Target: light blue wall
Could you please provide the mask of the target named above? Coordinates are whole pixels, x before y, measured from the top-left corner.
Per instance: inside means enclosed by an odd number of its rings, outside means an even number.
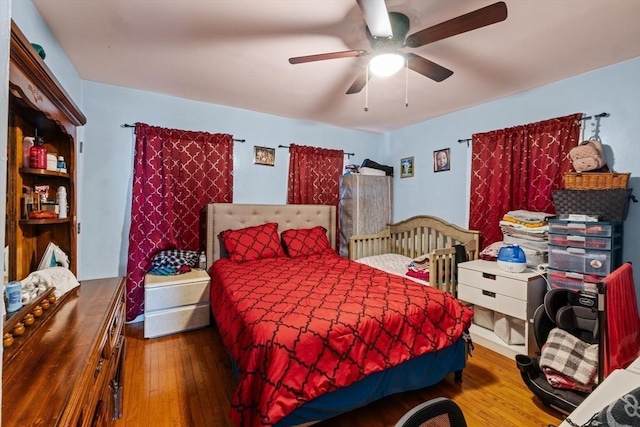
[[[591,115],[607,112],[610,116],[600,120],[600,134],[609,166],[619,172],[631,172],[630,186],[634,189],[634,193],[640,200],[640,57],[496,101],[454,113],[389,133],[382,142],[381,159],[388,164],[398,165],[402,157],[415,156],[415,178],[394,179],[394,219],[399,220],[420,213],[437,215],[463,227],[468,226],[470,167],[470,148],[457,142],[474,134],[580,112]],[[623,259],[634,263],[637,294],[640,295],[640,203],[631,203],[624,227],[624,242]],[[432,156],[434,149],[451,148],[451,171],[434,173]],[[593,134],[595,121],[588,121],[585,127],[585,139]]]
[[[329,148],[339,148],[356,154],[349,161],[360,164],[364,158],[377,158],[378,136],[370,134],[295,120],[254,112],[85,81],[84,86],[84,111],[88,119],[85,134],[84,165],[85,173],[84,180],[82,230],[81,236],[83,256],[78,274],[84,279],[125,274],[129,230],[134,134],[133,129],[120,127],[125,123],[142,122],[163,127],[213,132],[229,133],[238,139],[246,139],[245,143],[234,143],[234,203],[285,204],[286,200],[288,161],[288,149],[275,147],[292,143]],[[253,145],[276,148],[276,161],[274,167],[253,164]]]
[[[82,82],[76,70],[70,61],[33,4],[30,0],[11,0],[11,9],[12,18],[26,37],[32,43],[36,43],[42,46],[46,54],[45,62],[53,72],[56,78],[61,84],[76,104],[81,107],[82,95]],[[4,2],[7,0],[0,0]]]
[[[381,157],[386,163],[398,166],[402,157],[415,156],[415,177],[395,180],[394,216],[396,220],[420,213],[428,212],[446,218],[459,225],[466,226],[468,215],[468,191],[471,149],[457,140],[469,138],[474,134],[537,121],[578,112],[590,115],[606,112],[611,116],[600,120],[600,136],[604,144],[609,165],[619,172],[631,172],[634,177],[640,176],[640,144],[638,140],[640,133],[640,58],[627,61],[496,101],[457,112],[388,133],[382,143]],[[451,171],[433,173],[433,150],[451,148]],[[594,121],[588,121],[585,127],[585,139],[592,135]],[[631,205],[629,220],[639,213],[640,204]],[[640,178],[631,178],[640,194]]]

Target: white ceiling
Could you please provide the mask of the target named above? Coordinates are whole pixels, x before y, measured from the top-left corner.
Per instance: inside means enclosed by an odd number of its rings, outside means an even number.
[[[365,22],[356,0],[32,0],[82,79],[343,127],[372,132],[385,132],[523,91],[635,57],[640,56],[640,0],[506,0],[509,15],[505,21],[414,49],[403,49],[423,56],[453,71],[453,76],[439,84],[410,70],[408,77],[408,107],[405,107],[405,71],[386,79],[372,79],[368,86],[368,112],[364,112],[366,93],[345,94],[370,57],[347,58],[293,65],[288,62],[289,57],[355,49],[371,50],[365,35]],[[404,13],[411,21],[410,34],[490,4],[497,0],[386,0],[388,10]]]

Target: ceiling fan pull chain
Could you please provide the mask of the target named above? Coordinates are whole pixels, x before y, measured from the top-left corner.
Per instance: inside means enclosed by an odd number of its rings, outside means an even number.
[[[369,80],[369,66],[367,63],[366,71],[365,90],[365,104],[364,111],[367,112],[368,112],[368,89],[369,85],[367,83]]]
[[[408,61],[409,60],[405,59],[405,107],[408,108],[408,69],[409,71],[408,65]]]

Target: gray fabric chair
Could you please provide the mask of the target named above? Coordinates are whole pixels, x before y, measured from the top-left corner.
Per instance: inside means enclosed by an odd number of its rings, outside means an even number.
[[[443,397],[432,399],[417,406],[409,411],[396,423],[395,427],[419,427],[424,423],[428,422],[430,427],[466,427],[467,425],[462,412],[458,405],[453,400]]]

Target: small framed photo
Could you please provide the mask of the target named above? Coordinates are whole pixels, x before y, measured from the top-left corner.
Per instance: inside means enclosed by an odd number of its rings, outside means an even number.
[[[254,164],[265,165],[270,166],[274,166],[275,162],[275,148],[264,147],[258,146],[254,146]]]
[[[434,151],[434,172],[449,171],[450,169],[450,149],[449,148],[445,149]]]
[[[410,157],[402,158],[400,162],[401,164],[401,178],[413,177],[414,175],[414,170],[415,166],[414,161],[414,156]]]

